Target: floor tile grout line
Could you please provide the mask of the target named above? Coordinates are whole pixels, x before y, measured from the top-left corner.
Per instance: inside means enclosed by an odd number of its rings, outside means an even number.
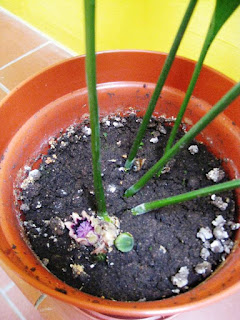
[[[0,66],[0,71],[4,70],[6,68],[15,63],[23,58],[24,58],[39,50],[40,49],[41,49],[51,43],[51,41],[48,41],[44,43],[29,51],[24,54],[13,60],[1,67]]]
[[[1,11],[23,24],[33,31],[44,37],[48,40],[50,41],[58,47],[60,48],[71,55],[71,56],[75,56],[79,55],[78,53],[73,50],[70,49],[56,40],[50,36],[46,34],[23,19],[17,16],[8,10],[0,6],[0,11]]]
[[[1,289],[5,294],[7,292],[15,286],[14,282],[11,281],[8,285]]]
[[[1,83],[0,84],[0,89],[1,89],[6,93],[8,94],[11,90],[9,90],[6,86]]]
[[[27,320],[22,314],[18,308],[17,307],[5,293],[6,292],[3,292],[0,288],[0,293],[6,301],[11,308],[17,315],[21,320]]]

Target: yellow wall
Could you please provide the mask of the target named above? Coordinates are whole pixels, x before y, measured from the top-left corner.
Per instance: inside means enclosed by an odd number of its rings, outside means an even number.
[[[97,50],[124,49],[138,49],[155,50],[168,52],[188,0],[97,0]],[[0,5],[20,17],[49,35],[61,43],[80,54],[84,53],[84,31],[83,0],[0,0]],[[220,32],[210,50],[206,60],[206,64],[224,73],[239,82],[240,74],[240,7],[236,11]],[[199,0],[199,2],[178,53],[180,55],[197,60],[198,56],[208,25],[214,6],[216,0]]]

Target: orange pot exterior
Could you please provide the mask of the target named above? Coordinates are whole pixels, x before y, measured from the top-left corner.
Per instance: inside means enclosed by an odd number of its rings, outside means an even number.
[[[46,151],[50,137],[58,134],[61,129],[66,129],[70,124],[80,122],[88,113],[84,63],[84,56],[65,61],[48,69],[28,80],[14,90],[2,103],[0,110],[1,129],[0,140],[0,152],[2,156],[0,175],[0,254],[4,263],[27,282],[48,295],[80,308],[94,311],[113,316],[129,317],[143,317],[173,314],[199,307],[218,300],[240,288],[239,276],[240,272],[240,251],[239,240],[240,236],[238,231],[235,246],[232,253],[210,278],[195,288],[181,295],[159,301],[149,302],[119,302],[98,298],[81,292],[65,284],[50,273],[41,265],[24,240],[22,234],[22,228],[19,222],[19,212],[14,200],[13,190],[15,183],[19,178],[19,170],[26,164],[31,164],[40,152]],[[144,112],[165,59],[167,55],[153,52],[123,52],[98,53],[97,59],[99,107],[101,115],[119,112],[123,114],[132,107],[138,110],[140,115]],[[217,117],[210,126],[197,138],[204,142],[215,155],[225,160],[225,167],[231,178],[240,178],[240,99],[236,99],[223,114]],[[202,71],[185,116],[184,121],[189,125],[193,124],[225,93],[232,87],[233,81],[205,66]],[[181,104],[194,67],[194,62],[183,58],[177,57],[155,110],[155,115],[175,116]],[[237,196],[238,207],[240,207],[240,193],[238,189]],[[56,287],[65,290],[66,294],[56,291]],[[36,271],[30,271],[34,267]]]

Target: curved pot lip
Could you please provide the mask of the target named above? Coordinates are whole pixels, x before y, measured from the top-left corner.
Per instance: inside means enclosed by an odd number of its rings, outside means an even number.
[[[240,282],[233,285],[229,288],[226,288],[212,296],[197,301],[193,301],[180,306],[164,307],[159,306],[159,300],[150,302],[125,302],[113,301],[99,298],[83,293],[87,297],[89,297],[88,301],[80,301],[71,296],[63,294],[47,286],[39,281],[35,278],[30,276],[20,269],[5,255],[3,251],[0,251],[0,257],[4,264],[19,275],[27,282],[34,287],[47,294],[53,297],[81,308],[94,310],[98,312],[105,313],[113,312],[116,314],[128,316],[138,315],[147,316],[159,315],[159,313],[167,315],[193,309],[216,302],[225,297],[237,291],[240,287]],[[1,102],[0,107],[4,104],[7,99],[27,83],[39,75],[44,73],[48,70],[67,63],[72,60],[84,59],[85,55],[80,55],[82,56],[73,57],[64,60],[42,70],[24,81],[14,88]],[[111,51],[97,52],[98,56],[103,55],[118,54],[120,53],[125,54],[138,53],[150,55],[162,55],[166,56],[168,54],[154,51],[130,50],[115,50]],[[234,85],[235,81],[210,67],[204,66],[207,69],[227,80]],[[189,62],[195,65],[195,61],[184,57],[177,56],[178,59]]]
[[[80,59],[85,58],[85,54],[82,55],[74,56],[53,64],[40,70],[40,71],[35,73],[20,83],[15,87],[1,100],[0,105],[4,104],[7,99],[23,86],[37,76],[46,72],[50,69],[57,67],[60,65],[67,63],[72,60],[76,60]],[[127,50],[109,50],[96,52],[96,56],[106,55],[119,54],[119,53],[126,54],[133,54],[138,53],[150,55],[162,55],[167,56],[166,52],[147,50],[138,50],[130,49],[132,50],[125,49]],[[203,64],[203,68],[213,72],[228,81],[232,83],[233,85],[237,82],[225,75],[221,72],[209,66]],[[177,55],[174,57],[183,61],[186,61],[192,64],[196,64],[196,61],[192,59],[183,56]]]

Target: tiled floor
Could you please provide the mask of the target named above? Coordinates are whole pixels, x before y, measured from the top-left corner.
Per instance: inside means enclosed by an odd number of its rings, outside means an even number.
[[[34,29],[23,23],[12,15],[7,13],[5,10],[0,9],[0,27],[1,31],[0,44],[1,49],[0,54],[0,98],[1,98],[23,80],[44,68],[59,61],[71,56],[68,49],[65,50],[55,42]]]
[[[0,273],[0,309],[1,319],[12,320],[16,320],[20,319],[22,320],[26,319],[33,320],[39,320],[43,319],[38,312],[22,293],[20,290],[8,276],[1,268]]]
[[[65,50],[63,47],[39,32],[0,8],[0,27],[1,31],[0,44],[0,100],[12,89],[23,80],[44,68],[48,66],[72,55],[68,49]],[[59,316],[57,311],[52,309],[52,298],[46,297],[40,292],[23,283],[24,282],[15,275],[10,273],[11,280],[0,267],[0,319],[7,320],[16,320],[21,319],[34,320],[43,319],[47,320],[56,319],[60,319],[87,320],[86,316],[79,314],[76,309],[69,311],[69,307],[65,306],[59,305]],[[177,320],[186,320],[190,319],[201,320],[205,319],[214,320],[235,320],[239,319],[239,311],[240,292],[220,302],[202,309],[182,314],[173,318]]]

